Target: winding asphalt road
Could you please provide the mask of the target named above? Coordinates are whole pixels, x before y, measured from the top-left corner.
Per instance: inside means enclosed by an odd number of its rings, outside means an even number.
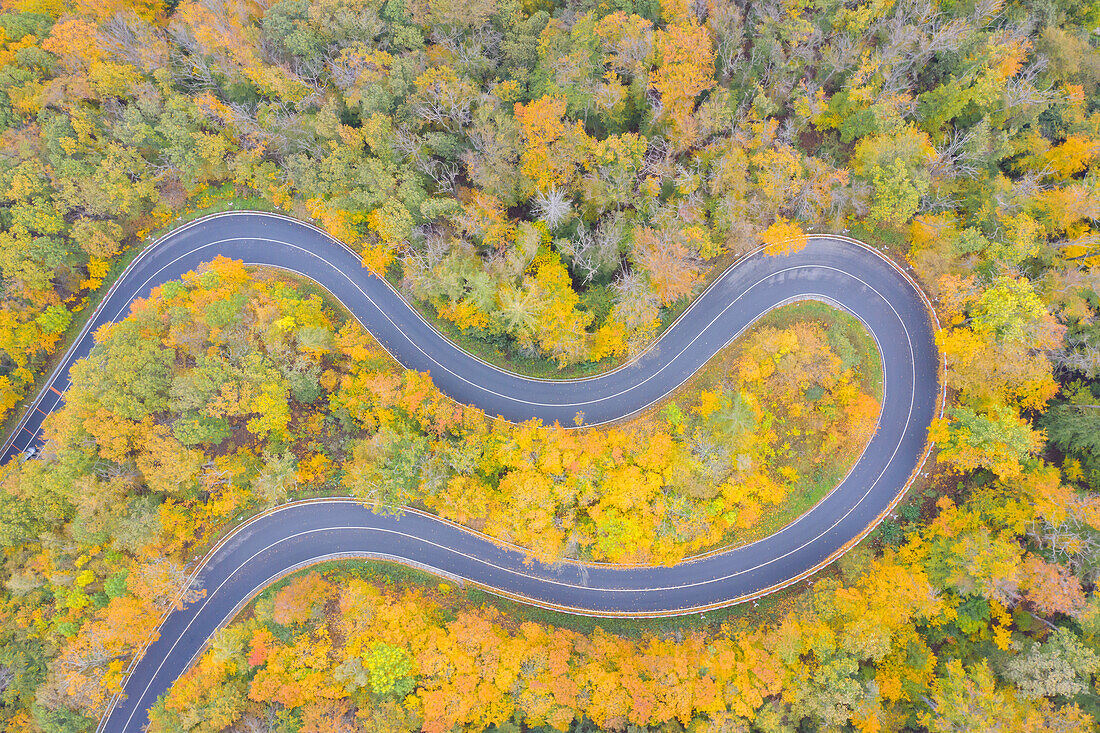
[[[620,567],[594,564],[529,562],[522,551],[428,515],[407,511],[401,517],[377,514],[349,499],[294,503],[245,523],[203,559],[194,581],[207,592],[202,600],[165,617],[157,638],[140,658],[99,730],[136,732],[147,722],[147,710],[202,651],[211,635],[260,589],[292,570],[333,556],[392,559],[535,605],[589,615],[668,616],[727,606],[783,587],[820,569],[875,526],[901,496],[925,454],[927,429],[939,406],[938,358],[925,298],[899,268],[871,249],[841,237],[813,236],[803,251],[779,257],[756,251],[726,271],[646,353],[618,370],[583,380],[537,380],[505,372],[461,350],[431,327],[385,282],[364,269],[353,251],[312,226],[281,216],[245,211],[211,216],[178,229],[144,251],[117,282],[2,451],[5,461],[40,440],[40,422],[63,402],[72,363],[88,354],[96,327],[125,318],[132,300],[220,255],[255,264],[283,268],[311,278],[336,296],[393,356],[407,368],[430,372],[435,385],[455,399],[516,422],[533,417],[571,427],[579,411],[588,426],[624,418],[669,394],[760,316],[787,301],[822,299],[851,313],[862,321],[879,345],[884,369],[884,394],[878,429],[848,476],[809,512],[767,539],[666,567]]]

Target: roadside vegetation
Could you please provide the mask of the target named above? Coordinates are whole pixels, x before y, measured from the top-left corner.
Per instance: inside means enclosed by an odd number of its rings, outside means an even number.
[[[268,589],[236,622],[213,638],[212,647],[152,712],[152,733],[176,733],[268,724],[270,730],[320,731],[566,731],[640,730],[712,733],[731,731],[794,731],[802,718],[838,726],[855,719],[859,730],[952,730],[953,721],[973,721],[978,714],[996,715],[997,724],[1021,733],[1091,730],[1091,718],[1077,706],[1053,704],[1045,695],[1088,702],[1088,681],[1100,668],[1094,645],[1100,629],[1100,606],[1086,614],[1084,638],[1063,627],[1052,631],[1021,607],[1010,618],[1031,631],[1011,633],[1013,645],[982,643],[959,634],[967,616],[943,617],[947,605],[932,591],[931,578],[909,562],[927,560],[931,553],[910,545],[873,562],[855,559],[777,612],[766,626],[750,615],[677,631],[657,631],[663,622],[636,622],[631,633],[608,631],[616,622],[595,621],[584,631],[522,619],[523,609],[501,610],[449,585],[398,572],[395,577],[351,565],[305,571]],[[971,660],[949,660],[944,675],[936,677],[937,652],[949,637]],[[994,668],[1022,693],[997,692]],[[831,655],[828,665],[807,667],[806,655]],[[950,541],[951,527],[933,533],[934,542]],[[880,697],[871,703],[866,690],[873,685]]]
[[[773,612],[722,628],[654,629],[649,637],[521,624],[457,594],[377,585],[351,572],[306,580],[326,603],[275,617],[279,589],[225,635],[163,705],[161,730],[473,730],[535,725],[704,731],[1088,731],[1099,721],[1100,537],[1100,190],[1100,4],[1075,0],[662,1],[394,0],[0,0],[0,415],[11,416],[127,259],[181,215],[246,202],[318,222],[479,354],[536,372],[603,369],[643,349],[723,264],[761,243],[776,251],[799,246],[808,231],[848,232],[904,259],[937,304],[949,406],[930,431],[938,450],[914,496],[863,546]],[[423,375],[395,371],[375,345],[302,290],[222,264],[145,302],[79,369],[69,405],[51,421],[52,453],[0,469],[0,726],[13,731],[86,731],[185,575],[183,562],[250,510],[304,491],[351,491],[367,498],[416,502],[550,555],[662,562],[759,531],[780,506],[797,507],[862,445],[876,395],[873,373],[820,317],[764,325],[737,347],[738,356],[636,425],[589,432],[497,424],[440,396]],[[359,621],[338,614],[344,601],[364,610]]]
[[[761,536],[803,512],[848,469],[873,431],[879,403],[862,389],[864,357],[861,327],[829,309],[811,306],[803,319],[782,310],[770,317],[787,325],[760,324],[723,352],[670,401],[641,418],[612,427],[569,430],[532,421],[516,426],[455,403],[435,389],[428,375],[401,369],[357,323],[281,276],[253,271],[221,258],[180,282],[169,283],[135,304],[128,319],[100,330],[92,354],[74,367],[65,406],[47,420],[48,457],[5,466],[0,544],[9,549],[11,580],[5,607],[15,625],[7,653],[29,662],[11,688],[35,700],[40,719],[95,717],[119,682],[122,662],[145,637],[186,575],[186,565],[243,516],[299,496],[348,493],[371,502],[418,506],[519,545],[546,561],[562,557],[666,564],[715,546]],[[37,619],[36,634],[14,632]]]

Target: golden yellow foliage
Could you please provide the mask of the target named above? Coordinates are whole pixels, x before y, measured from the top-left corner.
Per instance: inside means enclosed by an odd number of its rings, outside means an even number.
[[[771,255],[784,255],[797,252],[804,248],[808,242],[807,235],[798,225],[780,216],[776,221],[760,234],[760,241],[765,247],[765,252]]]

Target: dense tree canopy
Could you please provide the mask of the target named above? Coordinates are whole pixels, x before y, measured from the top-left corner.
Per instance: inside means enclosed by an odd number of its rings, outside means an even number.
[[[64,406],[45,424],[50,447],[44,460],[14,461],[0,469],[0,535],[9,581],[1,597],[8,668],[20,672],[12,687],[12,713],[29,704],[36,724],[49,729],[53,717],[95,716],[120,684],[124,661],[145,638],[185,578],[183,566],[244,513],[310,493],[350,494],[385,507],[409,503],[519,544],[542,558],[577,557],[615,561],[673,562],[689,553],[752,538],[791,519],[849,468],[873,430],[879,406],[863,373],[878,355],[864,349],[855,319],[824,321],[794,314],[754,330],[727,350],[659,414],[613,428],[571,431],[533,421],[516,426],[453,402],[433,387],[429,375],[402,370],[356,322],[336,317],[317,295],[304,295],[290,283],[222,258],[136,303],[127,319],[97,332],[98,345],[74,367]],[[279,595],[273,616],[281,623],[315,616],[311,592]],[[379,652],[378,665],[395,665],[391,652]]]
[[[365,265],[390,275],[453,327],[507,352],[542,355],[563,365],[611,358],[635,351],[677,304],[692,294],[717,256],[740,253],[760,241],[781,248],[810,228],[844,229],[912,248],[913,261],[936,293],[972,276],[976,309],[1029,308],[1023,288],[1081,322],[1084,312],[1065,300],[1089,284],[1080,271],[1096,251],[1089,225],[1096,208],[1089,170],[1098,148],[1091,103],[1100,75],[1085,33],[1094,11],[1077,3],[1040,12],[1025,4],[941,8],[930,2],[753,6],[642,2],[616,6],[537,7],[508,1],[479,3],[476,12],[456,3],[373,0],[88,3],[69,8],[43,0],[6,0],[0,19],[0,100],[3,310],[0,314],[0,408],[11,408],[123,250],[182,211],[224,197],[245,196],[310,217],[362,251]],[[960,354],[1050,347],[1055,331],[1014,330],[989,322]],[[1084,328],[1065,357],[1091,358],[1091,335]]]
[[[531,725],[661,726],[662,730],[1084,730],[1096,723],[1100,532],[1100,313],[1097,167],[1100,154],[1100,4],[1075,0],[660,1],[246,0],[0,0],[0,413],[9,416],[130,255],[178,215],[244,201],[311,219],[350,245],[454,334],[487,354],[545,368],[612,362],[642,349],[722,265],[760,243],[776,252],[798,247],[811,230],[847,231],[905,260],[935,301],[950,404],[931,432],[939,448],[916,497],[832,575],[768,621],[629,639],[516,622],[421,591],[384,591],[348,577],[298,580],[225,635],[163,705],[160,729],[396,730]],[[797,482],[829,484],[817,457],[857,451],[875,405],[854,343],[819,323],[769,325],[751,336],[731,360],[643,425],[580,433],[498,424],[442,398],[424,375],[396,372],[373,342],[294,287],[222,262],[140,305],[77,370],[69,406],[50,422],[51,454],[1,471],[0,720],[12,730],[85,730],[182,580],[182,563],[240,512],[323,486],[382,501],[413,501],[552,555],[667,561],[763,523]]]

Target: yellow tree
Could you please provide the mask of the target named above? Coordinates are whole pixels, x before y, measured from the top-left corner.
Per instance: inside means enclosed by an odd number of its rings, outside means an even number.
[[[795,223],[788,220],[783,217],[778,217],[775,222],[760,234],[761,243],[765,245],[765,250],[768,254],[779,255],[797,252],[804,248],[808,241],[806,233]]]
[[[531,182],[533,189],[530,193],[549,191],[556,188],[569,188],[575,170],[587,156],[591,141],[585,132],[581,121],[570,121],[565,117],[566,101],[563,97],[544,96],[527,104],[515,103],[514,113],[519,124],[524,145],[520,159],[522,172]]]
[[[656,66],[651,83],[653,89],[658,93],[661,103],[661,115],[670,120],[672,129],[671,141],[677,150],[687,149],[694,143],[697,136],[697,125],[692,115],[698,95],[714,86],[714,55],[711,40],[705,28],[692,21],[674,23],[654,34],[654,53]]]

